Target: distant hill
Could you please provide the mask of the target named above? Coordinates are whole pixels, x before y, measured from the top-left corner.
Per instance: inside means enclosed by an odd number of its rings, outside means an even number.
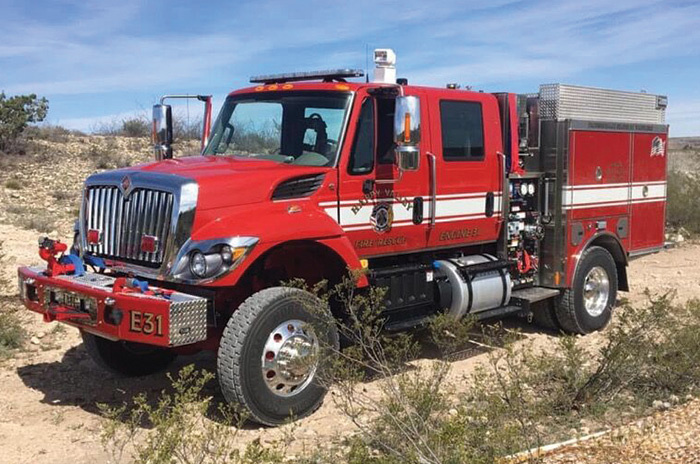
[[[693,150],[700,149],[700,136],[696,137],[673,137],[669,139],[669,149],[674,150],[681,150],[686,149]]]

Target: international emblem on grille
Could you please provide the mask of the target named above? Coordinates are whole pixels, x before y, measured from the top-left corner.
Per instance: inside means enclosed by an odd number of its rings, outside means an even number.
[[[122,178],[120,185],[120,188],[122,193],[124,197],[128,197],[131,192],[130,193],[131,187],[131,181],[130,177],[127,175]]]
[[[391,228],[393,220],[393,209],[391,204],[383,203],[374,206],[370,219],[370,221],[375,230],[380,233],[388,232]]]
[[[664,148],[665,144],[663,140],[658,136],[657,136],[653,138],[650,156],[654,157],[655,156],[664,156]]]

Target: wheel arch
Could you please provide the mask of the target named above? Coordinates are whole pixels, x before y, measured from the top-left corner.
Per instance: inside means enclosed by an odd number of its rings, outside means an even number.
[[[284,282],[297,278],[302,278],[310,287],[325,279],[328,283],[328,288],[342,281],[343,278],[350,275],[350,270],[359,269],[361,265],[348,240],[344,237],[320,240],[309,239],[289,241],[279,243],[267,249],[255,258],[249,265],[231,289],[232,293],[225,305],[231,313],[247,298],[257,292],[266,288],[283,285]],[[360,287],[367,285],[367,277],[363,275],[356,284]]]
[[[580,249],[576,256],[576,261],[570,278],[574,280],[580,260],[580,256],[589,248],[595,246],[601,247],[610,253],[615,263],[617,272],[618,282],[618,289],[624,291],[629,291],[629,287],[627,273],[628,258],[623,245],[618,237],[609,232],[600,232],[591,237]]]

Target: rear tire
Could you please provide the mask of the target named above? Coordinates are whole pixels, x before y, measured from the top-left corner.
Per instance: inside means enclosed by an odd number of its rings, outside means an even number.
[[[96,364],[105,369],[124,376],[132,377],[149,375],[166,369],[176,356],[172,351],[155,346],[123,341],[113,341],[81,331],[84,347]]]
[[[545,329],[556,331],[560,331],[561,327],[557,319],[555,306],[551,300],[547,300],[539,303],[533,310],[533,320],[535,324]]]
[[[306,308],[322,308],[322,302],[310,293],[294,288],[273,287],[261,291],[248,298],[233,314],[226,326],[220,342],[217,364],[219,382],[223,393],[228,402],[241,405],[247,414],[247,418],[260,424],[274,426],[283,424],[291,418],[295,419],[307,416],[320,407],[326,393],[325,387],[317,382],[322,347],[338,348],[338,332],[331,319],[320,324],[318,315],[314,315]]]
[[[563,292],[556,311],[557,320],[564,331],[574,334],[587,334],[602,329],[610,322],[617,295],[618,281],[616,264],[608,251],[601,247],[594,246],[587,249],[581,256],[574,278],[572,288]]]

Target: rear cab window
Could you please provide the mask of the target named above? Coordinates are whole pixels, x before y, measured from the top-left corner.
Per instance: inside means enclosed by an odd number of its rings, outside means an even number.
[[[440,107],[441,135],[442,140],[443,156],[444,161],[483,161],[485,152],[484,147],[483,118],[481,103],[468,101],[440,100]]]

